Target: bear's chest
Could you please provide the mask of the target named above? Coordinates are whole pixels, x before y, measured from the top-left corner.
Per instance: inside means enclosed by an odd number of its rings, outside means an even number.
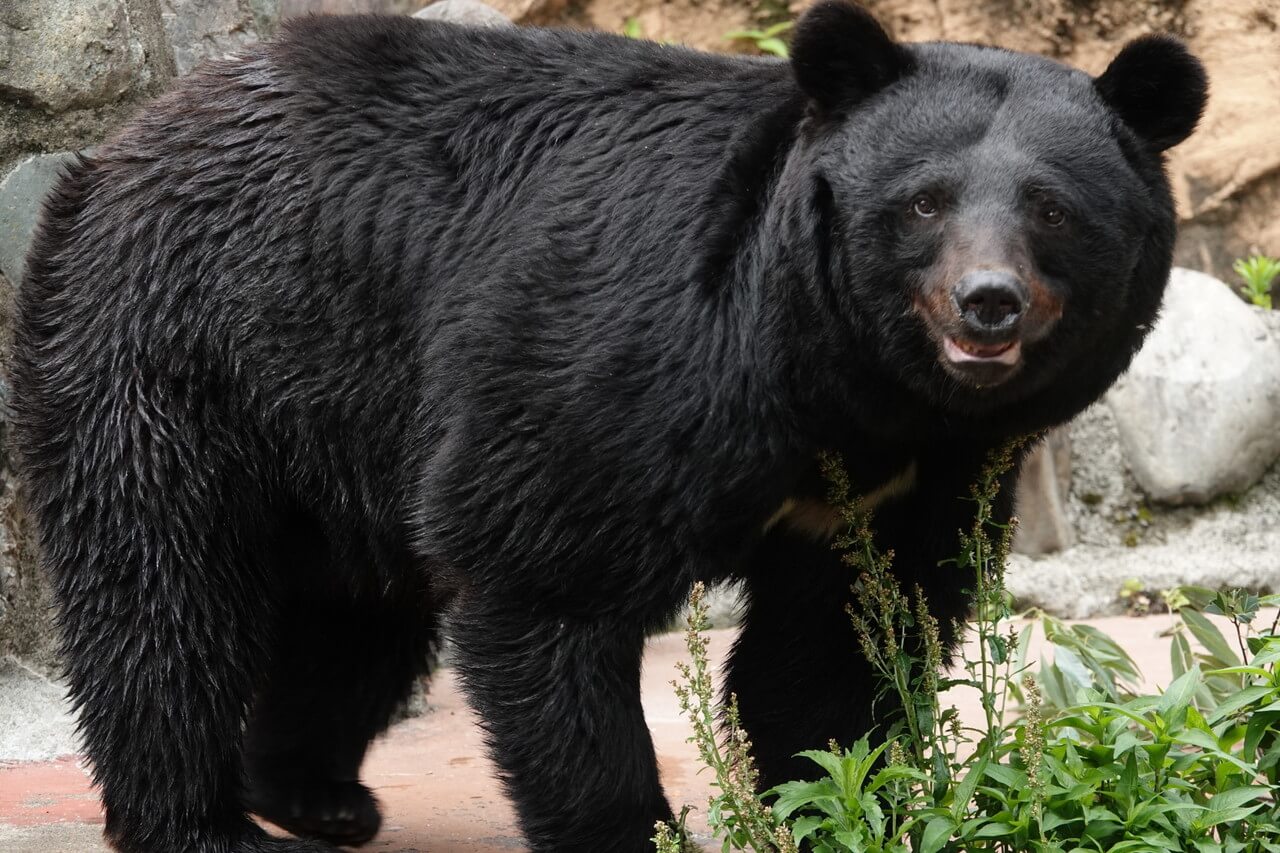
[[[786,529],[822,541],[830,540],[840,531],[845,522],[838,508],[825,497],[825,490],[816,489],[813,479],[808,479],[794,495],[786,498],[774,513],[766,520],[763,529],[766,533],[775,528]],[[855,493],[861,496],[863,505],[867,510],[874,510],[884,503],[907,495],[914,489],[918,476],[918,464],[911,458],[889,474],[871,479],[864,476],[853,479]]]

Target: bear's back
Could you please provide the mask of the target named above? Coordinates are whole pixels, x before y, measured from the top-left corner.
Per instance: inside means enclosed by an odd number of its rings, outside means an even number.
[[[748,215],[718,194],[733,149],[757,132],[762,116],[797,98],[786,64],[716,57],[601,35],[544,31],[486,31],[392,18],[310,18],[290,25],[278,41],[206,67],[183,81],[67,176],[55,193],[36,238],[22,295],[23,352],[41,354],[22,384],[55,390],[69,426],[88,395],[104,400],[121,377],[130,371],[174,377],[186,387],[211,388],[255,417],[289,454],[339,434],[328,446],[394,447],[413,426],[415,408],[400,401],[434,371],[437,395],[460,382],[483,385],[478,369],[529,371],[538,382],[557,372],[520,347],[531,327],[568,342],[563,359],[622,329],[662,327],[708,250],[707,232],[734,233],[707,220]],[[791,133],[789,112],[769,144],[748,148],[751,157],[774,158]],[[79,377],[53,375],[65,365],[78,365]],[[591,359],[578,360],[574,372],[597,370]],[[662,356],[661,346],[635,355],[642,360]]]

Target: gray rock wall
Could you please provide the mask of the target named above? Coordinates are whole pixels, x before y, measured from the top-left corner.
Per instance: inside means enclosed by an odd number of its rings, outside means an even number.
[[[28,526],[22,512],[9,451],[6,403],[8,389],[7,374],[0,369],[0,658],[10,654],[20,656],[38,669],[49,672],[54,668],[54,640],[49,615],[47,586],[37,568]],[[7,357],[11,342],[14,289],[8,278],[0,273],[0,351]]]
[[[175,75],[187,73],[204,60],[228,56],[272,31],[279,16],[279,0],[0,0],[0,404],[6,396],[14,292],[21,284],[25,251],[45,193],[57,178],[63,161],[103,140],[146,101],[163,91]],[[47,588],[35,565],[34,548],[19,500],[20,485],[15,480],[3,409],[0,405],[0,656],[16,654],[43,671],[52,669],[54,657]]]

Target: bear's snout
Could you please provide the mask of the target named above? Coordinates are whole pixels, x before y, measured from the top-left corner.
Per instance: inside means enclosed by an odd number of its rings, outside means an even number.
[[[1026,309],[1029,295],[1027,287],[1015,276],[1008,272],[993,270],[977,270],[964,275],[952,290],[952,298],[966,331],[985,342],[994,336],[1005,340],[1014,333]]]

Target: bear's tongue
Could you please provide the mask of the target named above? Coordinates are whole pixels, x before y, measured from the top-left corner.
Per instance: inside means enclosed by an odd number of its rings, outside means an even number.
[[[1015,364],[1020,356],[1020,342],[1016,341],[992,345],[980,344],[946,337],[943,345],[947,356],[953,363],[962,362],[996,362],[1004,364]]]

